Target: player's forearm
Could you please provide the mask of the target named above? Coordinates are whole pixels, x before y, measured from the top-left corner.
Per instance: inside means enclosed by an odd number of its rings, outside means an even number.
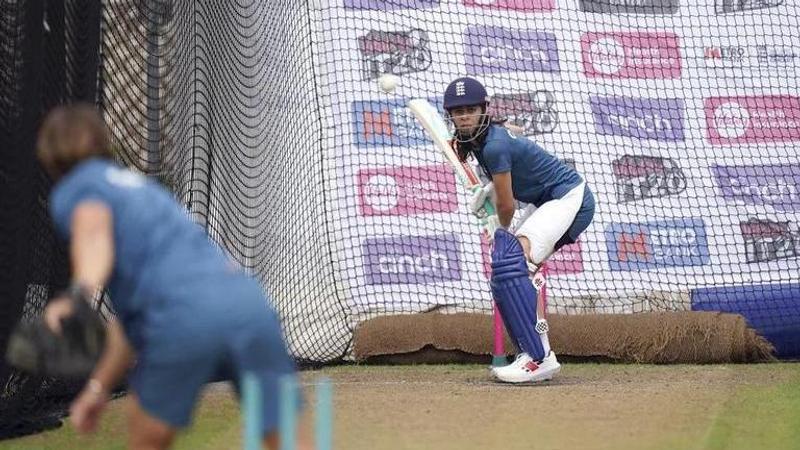
[[[500,225],[507,230],[510,226],[515,212],[515,208],[513,204],[509,205],[501,204],[497,204],[497,212],[498,218]]]
[[[503,228],[508,229],[512,221],[516,208],[515,200],[513,195],[512,182],[510,171],[502,173],[494,174],[493,181],[495,188],[495,194],[496,210],[498,217],[498,221]]]
[[[110,233],[100,230],[85,230],[73,236],[71,253],[72,257],[73,278],[84,285],[95,289],[104,286],[109,277],[113,260],[113,251]]]
[[[126,373],[132,365],[135,354],[126,337],[121,326],[115,319],[107,324],[107,334],[105,348],[92,374],[91,378],[97,380],[104,389],[109,392],[119,384]]]
[[[74,280],[91,289],[96,289],[105,285],[111,273],[114,257],[113,231],[110,212],[104,206],[90,205],[85,205],[78,208],[73,218],[70,253]]]

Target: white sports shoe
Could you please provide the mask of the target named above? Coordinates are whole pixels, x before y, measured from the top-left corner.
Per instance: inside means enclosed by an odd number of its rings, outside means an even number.
[[[541,362],[536,362],[526,353],[522,353],[518,355],[514,362],[506,366],[492,369],[492,373],[496,379],[502,382],[511,383],[530,383],[549,380],[553,378],[560,370],[560,365],[557,360],[555,353],[551,351]]]
[[[500,379],[504,376],[511,374],[521,369],[521,367],[530,362],[533,361],[531,357],[528,354],[523,352],[518,354],[513,362],[505,366],[497,367],[492,367],[492,374],[495,378]]]

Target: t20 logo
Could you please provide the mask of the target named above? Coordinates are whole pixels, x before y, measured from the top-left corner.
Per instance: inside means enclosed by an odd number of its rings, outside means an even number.
[[[359,38],[359,48],[362,55],[363,71],[363,79],[368,80],[377,78],[383,74],[403,75],[408,73],[424,71],[431,65],[432,59],[427,32],[420,29],[414,29],[407,31],[381,31],[373,30]]]

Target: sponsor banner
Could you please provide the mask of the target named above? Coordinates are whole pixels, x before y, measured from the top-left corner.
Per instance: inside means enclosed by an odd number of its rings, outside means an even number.
[[[552,276],[581,273],[584,269],[582,254],[582,245],[580,239],[574,243],[564,246],[556,252],[546,261],[547,275]],[[491,244],[486,233],[481,233],[481,247],[484,277],[485,276],[487,280],[491,279]]]
[[[800,164],[780,164],[777,165],[721,166],[713,166],[712,171],[720,188],[722,198],[728,202],[770,206],[779,212],[800,211]]]
[[[585,33],[581,38],[581,44],[584,72],[588,78],[681,78],[681,62],[680,49],[677,35],[669,32],[614,32],[612,33]]]
[[[460,239],[457,234],[445,234],[434,236],[401,236],[367,239],[362,243],[366,283],[370,285],[399,284],[425,284],[461,280]]]
[[[759,71],[780,71],[784,69],[792,69],[800,66],[800,46],[764,44],[754,45],[734,45],[707,45],[702,48],[703,55],[702,59],[706,67],[710,69],[732,70],[737,69],[755,72]]]
[[[684,141],[684,102],[680,99],[661,99],[615,96],[608,97],[590,96],[589,100],[594,119],[596,132],[600,134],[624,136],[639,139],[648,139],[660,141]]]
[[[715,0],[715,9],[718,14],[723,14],[757,10],[771,8],[783,4],[785,0]]]
[[[703,60],[706,66],[713,68],[728,68],[745,66],[749,66],[749,47],[736,45],[716,46],[712,45],[703,47]]]
[[[675,14],[679,11],[680,4],[679,0],[579,0],[579,6],[581,11],[593,13],[618,14],[639,14],[668,15]]]
[[[458,207],[455,177],[449,165],[435,165],[416,167],[391,167],[363,169],[358,172],[357,179],[360,210],[362,215],[369,216],[392,215],[411,215],[427,213],[443,213],[456,212]]]
[[[440,3],[440,0],[361,0],[344,0],[344,7],[351,9],[383,10],[404,9],[420,9],[438,7]]]
[[[480,235],[480,242],[482,258],[482,263],[483,273],[486,279],[490,281],[492,272],[491,265],[491,257],[492,243],[487,232],[484,230]]]
[[[582,245],[580,239],[574,243],[564,246],[556,252],[546,261],[547,275],[575,274],[583,272],[584,268],[582,256]]]
[[[471,75],[518,71],[527,72],[546,72],[557,73],[560,69],[556,38],[555,34],[549,32],[533,31],[522,29],[513,29],[491,26],[472,26],[465,29],[465,52],[467,73]]]
[[[550,91],[543,90],[511,94],[499,94],[492,97],[489,108],[493,117],[502,118],[510,124],[521,128],[523,135],[529,136],[548,133],[552,133],[558,125],[558,116],[554,94]]]
[[[432,60],[428,34],[425,30],[418,29],[413,29],[402,31],[388,31],[372,30],[358,38],[358,45],[362,63],[362,79],[367,80],[377,79],[382,74],[402,75],[415,72],[425,71],[430,67]]]
[[[612,223],[605,232],[609,264],[612,271],[630,271],[651,269],[659,267],[704,265],[709,263],[709,253],[704,222],[698,218],[681,219],[643,223]]]
[[[767,96],[713,97],[705,99],[705,110],[708,139],[712,145],[725,145],[745,143],[770,142],[778,142],[800,140],[800,97],[787,95]]]
[[[504,10],[511,10],[521,12],[550,11],[555,9],[555,0],[463,0],[463,4],[468,7],[482,8]]]
[[[657,197],[662,197],[679,194],[687,188],[687,178],[675,160],[668,158],[638,155],[625,155],[612,162],[612,170],[614,177],[617,196],[617,201],[621,203]]]
[[[327,152],[339,162],[329,166],[331,176],[358,182],[356,189],[336,188],[334,195],[342,217],[333,230],[350,243],[337,251],[338,260],[360,259],[346,270],[355,279],[349,288],[352,297],[373,296],[369,304],[388,312],[407,308],[408,296],[431,295],[425,301],[463,305],[452,296],[441,298],[441,282],[459,292],[480,289],[490,307],[478,252],[480,232],[472,218],[459,213],[461,191],[456,182],[441,180],[429,138],[404,105],[407,99],[383,94],[374,85],[374,78],[384,73],[399,73],[424,96],[437,95],[458,72],[475,74],[491,87],[496,114],[562,155],[576,157],[580,166],[590,162],[573,141],[555,136],[580,131],[581,108],[575,109],[559,76],[565,42],[562,28],[521,23],[542,17],[537,8],[556,7],[551,0],[461,0],[453,2],[410,0],[347,0],[324,13],[334,19],[321,41],[339,41],[351,63],[342,65],[329,55],[325,62],[340,71],[326,71],[320,81],[331,94],[323,106],[329,110],[325,124],[334,130],[343,113],[352,135]],[[715,95],[740,99],[766,94],[791,98],[780,107],[791,111],[799,96],[786,83],[797,70],[800,44],[768,37],[786,32],[786,22],[772,15],[762,39],[715,34],[701,28],[687,35],[673,27],[658,27],[681,18],[667,15],[706,7],[669,0],[578,0],[578,7],[593,17],[625,22],[636,14],[655,28],[595,27],[578,30],[569,37],[582,39],[584,80],[633,80],[626,90],[593,89],[580,100],[591,103],[597,142],[627,142],[637,148],[616,151],[595,162],[607,167],[587,177],[620,204],[599,215],[601,237],[610,223],[628,222],[627,236],[617,233],[614,251],[600,258],[582,259],[583,244],[592,249],[597,240],[567,247],[550,258],[550,273],[560,273],[560,258],[573,264],[562,270],[576,275],[553,276],[552,292],[558,298],[574,297],[575,279],[612,297],[621,290],[671,289],[663,273],[692,273],[689,287],[719,284],[719,273],[741,273],[745,279],[772,281],[796,273],[797,214],[800,209],[800,182],[782,172],[769,179],[732,167],[710,194],[722,208],[734,211],[743,204],[761,221],[745,216],[713,223],[699,213],[707,211],[708,201],[686,206],[685,216],[704,219],[697,230],[688,222],[672,224],[672,237],[658,217],[635,217],[624,205],[639,204],[641,212],[657,212],[660,197],[671,204],[686,196],[699,180],[689,181],[695,174],[686,161],[666,149],[686,150],[690,136],[685,129],[698,113],[688,110]],[[713,79],[755,68],[745,85],[727,83],[729,88],[698,97],[673,90],[675,77],[689,78],[688,65]],[[779,117],[761,114],[768,128],[757,132],[749,127],[742,137],[737,137],[736,117],[723,108],[719,128],[725,128],[715,142],[735,149],[753,135],[774,140],[768,131]],[[400,251],[408,239],[444,239],[452,234],[461,244],[420,253]],[[744,155],[719,152],[713,164],[729,166],[757,164],[752,144]],[[473,59],[439,60],[439,44],[448,40],[463,44]],[[437,14],[461,10],[465,21],[430,28],[423,18],[435,8]],[[800,172],[800,161],[774,156],[792,146],[768,144],[769,164],[786,163],[785,171]],[[370,239],[369,255],[376,255],[378,245],[393,251],[371,259],[367,269],[366,239]],[[745,26],[770,10],[752,14],[739,13]],[[748,111],[766,109],[743,100],[736,105]],[[659,91],[642,77],[663,77]],[[715,233],[715,249],[708,249],[704,233]],[[347,169],[360,155],[372,163]],[[756,2],[727,2],[731,11]],[[429,219],[439,217],[444,228],[432,229]],[[716,260],[704,262],[703,252],[713,252]],[[766,76],[772,89],[757,89]],[[461,279],[455,281],[453,262],[457,261]],[[722,49],[742,44],[743,50]],[[450,250],[453,258],[441,258]],[[764,68],[787,70],[764,72]],[[685,50],[675,51],[679,42]]]
[[[429,143],[430,139],[402,100],[394,100],[390,101],[353,101],[354,139],[355,145],[360,147],[383,146],[414,146]]]
[[[754,218],[740,223],[740,230],[744,239],[745,249],[745,258],[748,263],[752,263],[797,257],[800,253],[800,236],[791,230],[789,222],[781,222]]]
[[[800,50],[797,46],[777,45],[757,45],[753,47],[755,51],[755,60],[760,65],[764,65],[768,67],[796,67],[800,59]]]

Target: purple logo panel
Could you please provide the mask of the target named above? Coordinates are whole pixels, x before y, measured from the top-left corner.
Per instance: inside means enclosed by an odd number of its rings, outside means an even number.
[[[355,9],[378,10],[413,9],[422,9],[436,7],[440,4],[440,0],[361,0],[344,0],[344,8]]]
[[[373,285],[392,284],[423,284],[461,280],[460,245],[460,238],[454,233],[434,236],[399,236],[368,239],[363,242],[363,251],[367,284]]]
[[[483,74],[518,71],[533,72],[556,72],[560,71],[556,37],[554,33],[495,27],[480,26],[476,27],[468,27],[465,32],[465,53],[467,70],[468,74]]]
[[[631,97],[608,97],[590,96],[590,105],[594,118],[596,131],[600,134],[625,136],[638,139],[648,139],[660,141],[684,141],[684,102],[680,99],[658,99]]]
[[[786,164],[782,165],[723,166],[714,166],[712,169],[721,191],[722,198],[730,202],[742,202],[746,204],[761,205],[769,205],[780,211],[800,211],[800,164]]]

